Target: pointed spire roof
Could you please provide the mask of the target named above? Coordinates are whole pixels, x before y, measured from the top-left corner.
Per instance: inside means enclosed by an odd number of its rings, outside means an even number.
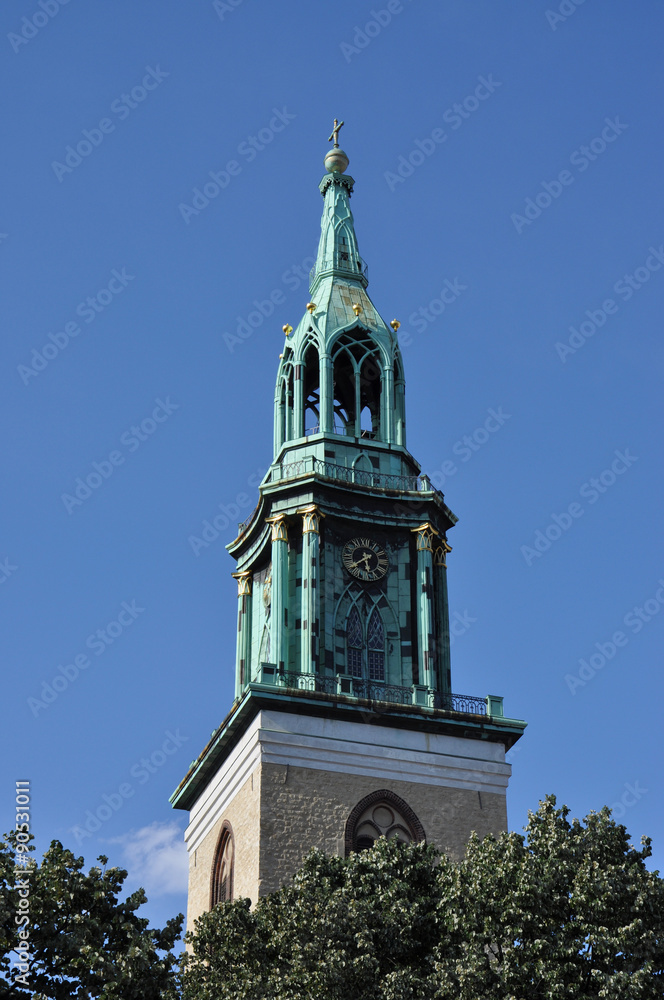
[[[349,204],[355,180],[345,173],[349,163],[348,155],[338,145],[338,133],[344,122],[339,123],[336,118],[330,141],[334,140],[334,148],[327,153],[324,162],[327,173],[318,186],[325,200],[321,224],[321,234],[316,261],[312,274],[311,293],[315,293],[323,278],[336,276],[360,285],[364,288],[368,286],[367,268],[359,253],[352,211]]]
[[[387,326],[367,294],[368,278],[368,267],[360,255],[350,200],[355,180],[345,172],[350,160],[338,143],[338,132],[344,123],[336,120],[330,141],[334,140],[334,147],[325,155],[324,164],[327,172],[319,184],[319,189],[324,198],[320,237],[316,259],[310,275],[310,309],[303,317],[290,341],[293,346],[314,325],[324,340],[329,342],[340,330],[359,325],[372,331],[387,353],[393,353],[396,339],[394,331]]]

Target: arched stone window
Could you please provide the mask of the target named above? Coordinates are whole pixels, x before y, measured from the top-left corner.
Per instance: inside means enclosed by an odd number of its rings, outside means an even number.
[[[222,828],[216,851],[212,872],[211,885],[210,904],[213,908],[217,903],[232,901],[233,897],[234,851],[234,840],[232,828],[226,820]]]
[[[371,793],[360,801],[353,810],[347,820],[345,834],[345,852],[347,857],[351,852],[369,849],[380,836],[406,843],[426,841],[425,832],[417,816],[404,800],[390,790],[382,789]]]

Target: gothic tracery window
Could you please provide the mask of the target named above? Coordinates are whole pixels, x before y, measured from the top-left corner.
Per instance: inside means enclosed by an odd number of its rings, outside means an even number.
[[[359,679],[366,675],[370,681],[385,681],[385,632],[383,622],[377,608],[373,609],[367,623],[362,621],[357,605],[353,605],[348,615],[346,632],[347,650],[347,673]]]
[[[346,826],[345,839],[346,855],[352,852],[369,849],[379,837],[384,836],[388,839],[395,839],[402,843],[420,842],[426,839],[423,827],[415,813],[404,800],[389,790],[383,789],[371,793],[358,803],[349,816]]]
[[[369,620],[367,635],[368,659],[368,674],[370,680],[383,681],[385,677],[385,640],[383,623],[377,609],[374,609]]]
[[[217,848],[212,873],[211,896],[211,906],[214,907],[218,903],[232,901],[233,897],[234,851],[234,838],[230,824],[224,823]]]
[[[353,606],[348,617],[347,632],[347,670],[350,675],[361,679],[362,675],[363,645],[364,645],[362,625],[359,614],[356,606]]]

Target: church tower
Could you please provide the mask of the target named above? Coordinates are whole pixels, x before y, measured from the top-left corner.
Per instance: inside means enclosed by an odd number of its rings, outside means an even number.
[[[228,713],[171,798],[173,806],[191,812],[186,837],[190,860],[188,924],[218,901],[248,896],[253,900],[284,885],[312,847],[341,855],[370,845],[380,834],[406,841],[423,839],[459,858],[473,829],[481,836],[506,830],[506,791],[510,769],[504,755],[521,735],[526,723],[504,717],[502,698],[452,694],[447,585],[448,532],[458,520],[407,449],[404,369],[397,339],[398,322],[385,323],[367,294],[367,267],[359,252],[350,200],[354,185],[335,125],[320,189],[324,202],[317,258],[310,277],[310,300],[296,329],[286,326],[274,397],[274,459],[259,489],[258,505],[227,548],[237,562],[238,603],[235,699]]]

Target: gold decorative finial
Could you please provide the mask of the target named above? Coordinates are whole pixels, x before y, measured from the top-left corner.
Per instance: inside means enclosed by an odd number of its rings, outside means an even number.
[[[352,309],[356,316],[360,316],[359,315],[362,310],[362,306],[360,304],[356,303],[352,305]]]
[[[340,124],[336,118],[334,120],[334,127],[332,133],[327,141],[334,141],[334,147],[338,148],[339,145],[338,140],[338,136],[339,130],[344,126],[344,120]]]
[[[316,304],[312,302],[308,302],[306,306],[306,308],[310,314],[313,314],[316,308]]]
[[[399,321],[395,319],[393,319],[390,323],[390,325],[394,331],[396,333],[400,327],[400,325],[401,325]]]
[[[284,333],[288,338],[293,331],[292,325],[286,324],[284,325],[283,325],[282,329]]]

